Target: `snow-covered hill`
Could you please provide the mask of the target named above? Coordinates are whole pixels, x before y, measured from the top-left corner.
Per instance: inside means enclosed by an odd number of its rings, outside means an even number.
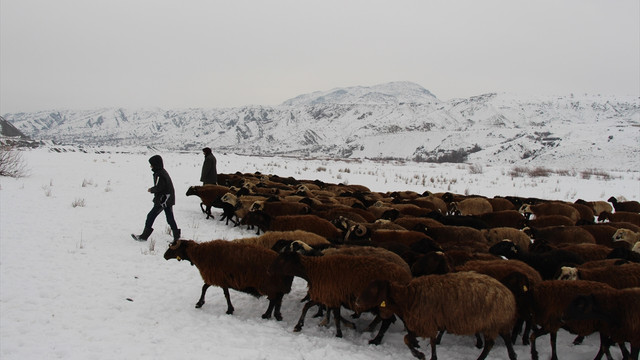
[[[233,108],[199,109],[104,109],[80,111],[69,110],[8,114],[3,116],[31,138],[70,144],[122,146],[149,146],[174,150],[198,150],[206,145],[218,152],[258,155],[286,155],[304,157],[342,158],[387,158],[426,161],[462,161],[484,163],[517,164],[532,166],[571,167],[577,164],[584,168],[629,169],[640,168],[640,101],[638,97],[577,95],[536,97],[525,97],[494,93],[469,98],[441,101],[421,86],[408,82],[395,82],[369,87],[352,87],[301,95],[286,101],[279,106],[248,106]]]

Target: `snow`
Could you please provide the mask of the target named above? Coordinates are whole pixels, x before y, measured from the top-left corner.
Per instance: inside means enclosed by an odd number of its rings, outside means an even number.
[[[267,305],[266,298],[257,299],[232,290],[231,297],[236,310],[233,315],[225,315],[226,305],[220,288],[210,288],[203,308],[194,309],[203,283],[197,269],[184,262],[165,261],[162,255],[171,240],[163,214],[156,219],[154,232],[147,243],[134,242],[129,234],[141,232],[146,214],[152,206],[151,197],[146,191],[152,181],[147,159],[154,153],[140,153],[139,149],[112,148],[110,152],[52,152],[45,148],[21,152],[31,174],[20,179],[0,177],[0,359],[111,359],[115,358],[164,359],[184,358],[199,359],[409,359],[413,358],[403,341],[404,331],[399,323],[393,324],[380,346],[367,345],[373,334],[360,332],[372,318],[366,315],[356,321],[359,330],[344,329],[344,338],[334,338],[335,328],[316,327],[317,319],[308,318],[301,333],[292,330],[301,310],[307,284],[296,277],[292,292],[284,297],[282,322],[260,319]],[[299,178],[367,185],[374,191],[414,190],[446,191],[495,195],[533,196],[573,201],[579,197],[589,200],[605,199],[612,195],[638,200],[640,196],[640,172],[609,172],[609,179],[580,177],[580,169],[569,175],[553,174],[545,178],[510,177],[510,168],[487,166],[472,171],[468,165],[440,165],[386,162],[307,160],[288,158],[264,158],[217,154],[219,172],[259,172]],[[190,185],[198,185],[201,153],[161,153],[176,188],[177,200],[174,212],[183,237],[200,241],[253,236],[253,231],[227,226],[217,220],[206,220],[199,207],[199,198],[183,196]],[[438,348],[439,359],[473,359],[480,355],[473,338],[447,334]],[[580,346],[571,346],[572,335],[561,331],[558,338],[558,354],[564,359],[575,360],[594,357],[599,340],[593,334]],[[546,335],[537,341],[542,360],[550,356],[549,339]],[[507,359],[505,347],[499,339],[489,357],[493,359]],[[519,343],[514,347],[520,359],[530,358],[529,348]],[[429,343],[421,339],[422,351],[429,355]],[[619,350],[613,349],[614,356],[620,358]]]

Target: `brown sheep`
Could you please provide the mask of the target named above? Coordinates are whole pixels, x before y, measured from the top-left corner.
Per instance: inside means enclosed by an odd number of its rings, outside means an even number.
[[[444,226],[443,224],[434,219],[426,217],[419,217],[403,216],[398,218],[393,221],[395,224],[399,225],[408,230],[414,230],[427,228],[432,227],[439,227]]]
[[[438,243],[445,251],[462,246],[468,246],[476,251],[487,252],[489,248],[487,240],[483,235],[480,230],[464,226],[444,226],[442,227],[434,227],[426,229],[425,233]]]
[[[263,234],[257,237],[244,238],[231,240],[234,242],[253,244],[271,249],[274,245],[274,244],[280,240],[301,240],[310,246],[323,246],[332,244],[325,238],[317,234],[301,230],[294,230],[292,231],[271,231]]]
[[[272,201],[264,200],[260,200],[255,202],[249,207],[249,211],[262,211],[268,214],[272,217],[284,215],[295,215],[310,214],[310,207],[306,204],[298,202]]]
[[[369,308],[377,305],[383,318],[396,314],[403,319],[408,332],[405,338],[405,343],[416,358],[425,359],[424,354],[416,350],[418,343],[416,336],[430,338],[432,359],[437,359],[436,350],[438,332],[443,329],[452,334],[465,335],[483,334],[485,338],[485,345],[479,359],[485,359],[494,344],[494,339],[499,335],[504,339],[510,360],[517,359],[510,340],[510,334],[516,319],[516,305],[514,296],[505,286],[495,279],[485,275],[472,272],[460,272],[441,275],[429,275],[416,278],[406,285],[388,280],[373,281],[363,290],[357,301],[358,306]]]
[[[601,213],[598,218],[598,221],[603,222],[607,220],[611,222],[627,222],[635,225],[640,227],[640,213],[631,212],[625,211],[616,211],[615,213],[611,213],[605,212]]]
[[[626,211],[631,212],[640,213],[640,203],[637,201],[618,201],[615,197],[611,196],[608,200],[613,206],[616,212],[621,211]]]
[[[314,215],[287,215],[275,217],[271,217],[263,212],[255,211],[247,214],[242,220],[243,224],[258,226],[257,235],[262,231],[264,232],[271,231],[285,231],[302,230],[314,233],[324,237],[331,242],[338,243],[342,241],[343,235],[332,223],[327,220]]]
[[[603,245],[609,247],[613,247],[613,236],[618,229],[612,226],[607,223],[602,224],[584,225],[579,226],[591,233],[595,240],[596,244]]]
[[[336,337],[343,337],[340,325],[341,316],[340,311],[341,306],[359,312],[375,310],[375,306],[369,307],[356,307],[356,298],[371,281],[378,280],[387,280],[405,284],[411,280],[411,274],[406,269],[396,264],[370,256],[352,256],[339,254],[328,256],[310,257],[301,255],[294,252],[286,252],[280,254],[270,267],[269,272],[290,276],[295,276],[305,279],[308,284],[308,294],[311,301],[306,303],[294,331],[300,331],[304,324],[304,319],[309,308],[314,305],[319,304],[325,305],[329,312],[333,312],[336,328]],[[385,318],[381,332],[389,326],[391,319]],[[378,334],[370,343],[377,343],[381,340],[382,334]]]
[[[520,230],[514,228],[508,227],[497,227],[493,228],[480,230],[483,235],[486,239],[489,246],[492,246],[497,243],[506,239],[510,240],[519,246],[522,250],[527,251],[531,243],[530,237],[524,232]]]
[[[494,212],[499,211],[511,210],[515,210],[515,206],[512,202],[505,198],[501,197],[495,197],[491,198],[487,198],[487,199],[491,204]]]
[[[589,268],[573,267],[562,267],[557,277],[558,280],[586,280],[602,282],[616,288],[640,287],[640,264],[636,263],[628,263],[626,264]]]
[[[580,215],[579,211],[570,205],[565,203],[559,202],[546,202],[535,205],[531,205],[527,204],[522,205],[519,211],[524,214],[532,214],[537,217],[551,215],[562,215],[567,217],[571,219],[574,226],[580,219]]]
[[[602,260],[606,259],[608,254],[611,252],[611,248],[598,244],[582,243],[578,244],[562,244],[557,247],[577,254],[581,257],[586,261]]]
[[[526,225],[529,227],[538,227],[561,226],[575,226],[574,221],[566,216],[562,215],[547,215],[538,217],[534,219],[526,220]]]
[[[631,346],[631,354],[623,354],[623,358],[638,359],[640,351],[640,288],[600,291],[585,295],[579,295],[565,308],[564,319],[575,320],[585,319],[598,320],[597,327],[600,333],[623,347],[625,342],[629,342]],[[596,357],[601,356],[602,350]]]
[[[211,207],[222,207],[221,200],[220,200],[222,196],[230,191],[229,187],[224,186],[220,185],[207,185],[203,186],[192,186],[187,189],[186,196],[195,195],[199,197],[201,201],[200,206],[203,213],[207,214],[207,219],[215,217],[211,213]]]
[[[449,213],[456,215],[481,215],[487,213],[493,212],[493,208],[490,202],[486,198],[476,197],[471,197],[465,199],[458,202],[451,202],[449,205]]]
[[[543,281],[538,271],[537,271],[530,266],[523,262],[518,260],[504,260],[500,259],[486,261],[476,260],[470,261],[460,266],[455,268],[455,271],[473,271],[490,276],[500,281],[504,284],[503,280],[515,272],[522,274],[527,278],[526,287],[516,289],[509,285],[505,284],[514,294],[518,310],[519,322],[514,328],[512,334],[512,341],[514,344],[523,322],[528,322],[523,335],[522,340],[524,345],[529,345],[529,335],[531,328],[531,310],[530,298],[527,294],[531,287],[540,282]]]
[[[587,295],[597,291],[602,291],[613,290],[613,288],[603,283],[583,280],[579,280],[570,282],[559,280],[547,280],[539,283],[534,286],[532,292],[533,316],[535,324],[539,326],[539,329],[534,331],[530,337],[531,355],[532,360],[538,360],[538,352],[536,346],[536,339],[545,334],[550,333],[552,359],[558,359],[556,347],[556,333],[562,328],[580,336],[586,336],[598,330],[596,321],[588,320],[583,320],[563,321],[563,315],[564,311],[574,298],[579,295]]]
[[[266,295],[269,300],[269,306],[262,318],[271,318],[272,311],[277,321],[283,320],[280,311],[283,296],[290,292],[293,277],[271,274],[267,270],[278,255],[274,251],[255,245],[236,243],[223,240],[217,240],[201,243],[190,240],[178,240],[167,249],[163,257],[167,260],[175,258],[179,261],[186,260],[197,267],[204,281],[201,296],[195,308],[200,308],[205,302],[205,293],[210,285],[222,287],[227,303],[227,314],[233,314],[234,308],[230,299],[229,288],[257,296]]]
[[[569,205],[573,207],[578,211],[580,215],[580,219],[576,224],[580,225],[583,224],[591,224],[595,223],[595,215],[593,209],[587,205],[574,203],[566,203]]]
[[[523,231],[529,234],[534,241],[540,240],[544,240],[554,245],[565,244],[588,243],[595,244],[595,238],[587,231],[577,226],[551,226],[553,227],[535,228],[525,228]]]

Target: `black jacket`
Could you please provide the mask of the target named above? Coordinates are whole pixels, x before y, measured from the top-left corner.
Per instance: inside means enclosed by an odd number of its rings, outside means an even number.
[[[212,153],[208,153],[205,157],[202,168],[201,176],[200,180],[205,184],[217,184],[217,171],[216,167],[217,161],[215,157]]]
[[[160,155],[154,155],[148,160],[152,167],[154,186],[149,189],[150,192],[154,194],[153,202],[157,205],[161,205],[164,207],[169,207],[175,205],[175,191],[170,176],[163,166],[163,161]]]

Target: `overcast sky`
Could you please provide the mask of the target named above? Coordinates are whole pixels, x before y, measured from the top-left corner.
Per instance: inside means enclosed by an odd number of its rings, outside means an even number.
[[[507,92],[528,95],[554,95],[574,93],[640,95],[640,0],[445,0],[441,1],[371,0],[223,0],[0,0],[0,113],[61,109],[91,109],[101,107],[145,108],[228,107],[244,105],[275,105],[300,94],[339,87],[373,85],[393,81],[413,81],[429,90],[442,100],[477,95],[489,92]]]

